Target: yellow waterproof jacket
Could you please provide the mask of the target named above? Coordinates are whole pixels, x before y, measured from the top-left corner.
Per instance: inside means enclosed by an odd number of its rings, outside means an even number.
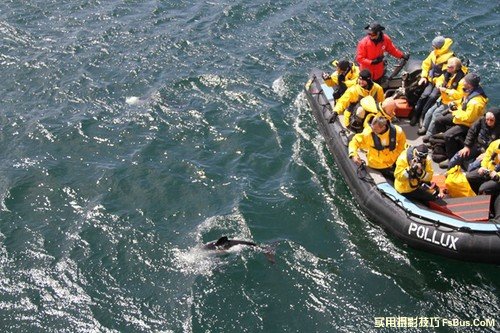
[[[359,74],[360,71],[358,66],[354,64],[353,63],[350,70],[345,77],[345,81],[344,82],[345,84],[348,88],[356,84]],[[328,79],[325,80],[325,84],[330,87],[337,86],[338,84],[338,72],[339,71],[335,70]],[[336,68],[338,61],[336,60],[331,63]]]
[[[398,193],[408,193],[413,191],[419,186],[420,182],[430,182],[433,176],[432,162],[429,156],[427,156],[424,172],[419,179],[410,179],[408,172],[410,165],[410,161],[408,161],[408,149],[412,149],[413,151],[414,147],[410,147],[406,150],[404,150],[399,156],[396,163],[396,167],[394,175],[395,177],[394,187]]]
[[[462,104],[458,105],[458,110],[452,111],[453,117],[453,123],[459,125],[464,125],[469,127],[478,119],[484,114],[488,98],[481,94],[472,98],[466,103],[465,102],[467,99],[468,95],[464,95],[462,99]],[[466,104],[464,109],[464,104]]]
[[[395,149],[391,151],[389,147],[390,141],[390,129],[379,135],[377,135],[384,149],[382,150],[377,150],[372,135],[373,132],[371,127],[366,127],[363,132],[355,135],[351,140],[348,147],[349,155],[350,158],[358,155],[358,150],[362,149],[366,151],[367,162],[368,166],[374,169],[383,169],[391,167],[396,161],[401,152],[405,150],[406,141],[406,137],[401,127],[394,125],[390,125],[395,127],[396,131],[396,142]]]
[[[333,110],[340,114],[343,114],[344,110],[348,108],[352,104],[358,103],[362,98],[370,95],[374,97],[376,101],[381,102],[384,100],[384,93],[382,88],[378,83],[373,83],[372,89],[367,90],[362,87],[358,84],[350,87],[346,91],[337,102]]]
[[[498,139],[494,141],[490,143],[490,144],[485,152],[483,159],[481,163],[481,166],[489,170],[490,171],[495,171],[495,167],[499,164],[500,164],[500,149],[499,147],[500,143],[500,139]],[[496,173],[500,176],[500,171]]]
[[[422,63],[421,67],[422,69],[421,74],[421,78],[425,78],[434,83],[434,78],[438,76],[443,72],[446,71],[447,60],[454,55],[453,51],[451,49],[451,45],[453,44],[453,40],[450,38],[445,38],[445,42],[443,46],[439,49],[434,49]]]
[[[463,88],[464,82],[463,78],[459,81],[455,88],[452,87],[457,77],[457,73],[455,73],[448,81],[445,85],[445,78],[444,74],[440,75],[439,77],[435,79],[435,86],[439,87],[443,86],[447,89],[443,92],[441,92],[441,100],[442,104],[447,105],[451,102],[455,101],[460,101],[464,95]],[[467,74],[468,70],[466,66],[462,66],[462,71],[464,75]]]

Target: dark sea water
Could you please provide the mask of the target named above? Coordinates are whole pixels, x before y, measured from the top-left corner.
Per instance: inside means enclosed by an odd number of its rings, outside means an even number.
[[[498,53],[500,6],[498,1],[315,0],[231,1],[4,0],[0,4],[0,61],[2,72],[0,87],[0,322],[2,332],[475,332],[500,331],[500,268],[495,266],[454,261],[409,248],[367,220],[353,200],[321,138],[301,90],[312,67],[330,70],[328,63],[336,57],[353,57],[356,43],[364,34],[363,26],[374,19],[381,21],[397,45],[418,60],[430,52],[430,42],[439,32],[453,38],[456,53],[471,60],[470,69],[480,74],[492,106],[499,106],[499,64]],[[261,251],[240,247],[220,256],[202,251],[199,245],[225,235],[276,247],[276,263],[272,265]],[[429,321],[447,319],[463,326],[476,320],[497,320],[490,327],[430,327]],[[385,326],[418,326],[377,328],[382,319]]]

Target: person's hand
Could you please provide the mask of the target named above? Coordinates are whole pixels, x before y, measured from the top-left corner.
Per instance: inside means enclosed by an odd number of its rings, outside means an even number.
[[[322,75],[323,80],[326,80],[330,78],[330,74],[326,72],[323,72]]]
[[[449,109],[452,111],[454,111],[458,109],[458,107],[456,103],[454,102],[450,102],[448,105]]]
[[[418,85],[422,85],[427,83],[428,82],[426,78],[421,78],[418,83]]]
[[[384,55],[382,55],[376,58],[371,61],[371,64],[377,64],[382,62],[384,58]]]
[[[334,111],[333,111],[330,116],[328,120],[328,123],[333,123],[337,120],[338,116],[338,112]]]
[[[464,158],[470,155],[470,149],[469,147],[465,147],[461,149],[458,153],[460,157]]]
[[[489,170],[487,168],[481,167],[478,169],[478,173],[481,175],[483,175],[489,173]]]
[[[441,93],[445,93],[447,88],[442,86],[440,87],[439,88],[439,89]]]
[[[359,165],[363,164],[363,160],[358,156],[354,156],[353,155],[352,160],[357,166],[361,166]]]

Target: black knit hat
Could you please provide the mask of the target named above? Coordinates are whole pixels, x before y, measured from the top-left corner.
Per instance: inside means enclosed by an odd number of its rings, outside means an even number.
[[[372,76],[370,71],[368,69],[364,69],[362,70],[361,70],[359,74],[359,78],[360,78],[367,81],[370,80],[371,80]]]
[[[344,71],[348,69],[350,66],[350,65],[349,61],[345,60],[342,60],[338,62],[337,66],[340,70]]]

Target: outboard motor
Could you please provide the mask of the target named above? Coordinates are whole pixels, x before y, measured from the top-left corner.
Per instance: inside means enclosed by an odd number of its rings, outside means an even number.
[[[425,88],[425,85],[418,86],[418,81],[420,80],[421,68],[421,61],[417,60],[410,60],[407,64],[406,69],[402,76],[403,80],[404,96],[405,96],[411,106],[414,106],[417,102],[420,96]]]

